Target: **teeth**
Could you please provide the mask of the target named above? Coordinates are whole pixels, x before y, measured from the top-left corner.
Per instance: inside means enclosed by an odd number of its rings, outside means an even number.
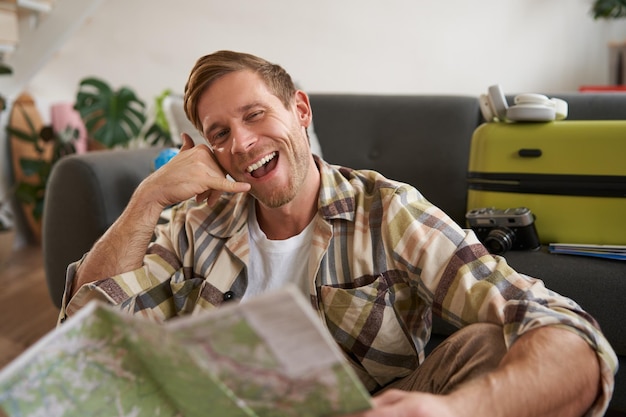
[[[259,160],[258,162],[247,167],[247,172],[250,173],[264,165],[270,161],[275,157],[276,157],[276,152],[274,152]]]

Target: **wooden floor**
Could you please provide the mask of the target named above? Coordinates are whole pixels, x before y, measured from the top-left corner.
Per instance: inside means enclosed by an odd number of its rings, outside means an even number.
[[[29,246],[15,251],[0,267],[0,369],[18,356],[26,349],[55,327],[58,313],[58,309],[54,306],[49,296],[44,273],[42,252],[40,246]],[[5,413],[0,408],[0,417],[6,417]]]
[[[2,368],[44,335],[55,327],[58,313],[58,309],[54,306],[49,296],[44,273],[42,252],[40,246],[30,246],[16,250],[0,268],[0,368]]]

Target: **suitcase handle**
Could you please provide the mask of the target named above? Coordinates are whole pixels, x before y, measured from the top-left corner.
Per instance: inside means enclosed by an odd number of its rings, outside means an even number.
[[[520,157],[533,158],[537,158],[542,156],[542,152],[541,149],[521,149],[517,152]]]

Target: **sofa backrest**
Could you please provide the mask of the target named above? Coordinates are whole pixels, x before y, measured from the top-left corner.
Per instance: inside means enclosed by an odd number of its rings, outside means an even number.
[[[410,96],[327,94],[310,94],[315,129],[326,161],[356,169],[373,169],[392,179],[412,184],[430,201],[441,208],[457,222],[464,224],[467,192],[466,177],[471,136],[481,119],[478,102],[475,97],[414,95]]]
[[[321,145],[324,158],[329,162],[355,168],[374,169],[393,179],[414,185],[432,202],[441,208],[460,224],[465,222],[467,187],[466,179],[470,142],[474,130],[482,121],[477,98],[464,96],[310,94],[315,130]],[[151,165],[160,148],[149,148],[131,151],[104,151],[66,157],[56,164],[48,183],[43,220],[43,246],[46,275],[52,298],[56,305],[60,305],[67,265],[81,257],[121,213],[136,186],[151,172]],[[626,94],[613,94],[572,93],[553,95],[569,102],[569,119],[626,119]],[[513,96],[508,96],[509,103],[513,103]]]
[[[568,104],[568,115],[567,120],[622,120],[626,119],[626,93],[574,93],[565,93],[545,94],[549,97],[559,98],[565,100]],[[513,104],[513,97],[509,97],[508,102]]]

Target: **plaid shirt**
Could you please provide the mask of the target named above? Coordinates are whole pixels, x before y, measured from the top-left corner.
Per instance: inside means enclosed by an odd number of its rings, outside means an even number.
[[[546,289],[543,282],[515,272],[501,257],[491,256],[479,242],[472,231],[462,229],[439,209],[431,204],[413,187],[386,179],[377,172],[332,166],[316,158],[321,175],[321,187],[308,266],[310,301],[368,389],[374,390],[410,373],[424,360],[424,348],[431,334],[431,312],[458,327],[477,322],[489,322],[501,325],[508,346],[522,334],[536,327],[548,325],[564,326],[583,337],[597,353],[601,364],[603,393],[594,406],[591,414],[600,415],[610,399],[617,362],[615,354],[593,319],[571,300]],[[149,248],[142,268],[83,286],[61,312],[62,317],[85,305],[92,298],[104,299],[131,313],[147,315],[161,321],[182,314],[194,314],[220,306],[224,301],[240,299],[246,290],[249,253],[248,211],[251,197],[246,194],[225,195],[213,209],[190,200],[174,209],[170,223],[157,226],[155,240]],[[69,267],[66,294],[70,291],[78,261]]]

